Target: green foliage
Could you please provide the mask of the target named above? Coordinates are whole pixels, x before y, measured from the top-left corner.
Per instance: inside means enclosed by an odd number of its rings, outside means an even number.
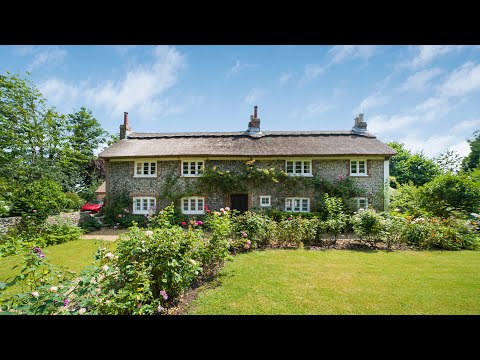
[[[395,189],[391,197],[390,207],[395,214],[399,212],[413,217],[430,216],[428,212],[424,207],[423,197],[421,188],[416,186],[412,182],[400,185]]]
[[[174,226],[178,226],[175,216],[175,209],[173,201],[171,204],[167,206],[163,209],[158,212],[157,214],[149,216],[149,228],[170,228]]]
[[[125,229],[131,227],[135,221],[138,226],[145,227],[148,225],[148,215],[133,214],[130,212],[131,202],[132,201],[127,192],[126,193],[118,194],[114,200],[109,202],[109,205],[104,206],[100,212],[100,213],[104,218],[103,220],[105,224],[112,226],[116,228],[121,228]]]
[[[355,234],[360,237],[361,240],[364,240],[374,247],[375,247],[377,242],[382,240],[382,236],[384,235],[386,226],[385,221],[382,216],[372,209],[367,209],[365,210],[361,210],[356,214],[352,216],[352,223]]]
[[[224,261],[230,258],[229,253],[230,246],[234,238],[234,220],[235,212],[230,210],[221,209],[224,211],[211,211],[205,218],[205,223],[210,232],[210,238],[205,250],[203,262],[205,264],[203,268],[205,275],[210,275],[214,273],[223,265]]]
[[[35,224],[36,225],[29,224],[29,227],[25,228],[25,223],[21,223],[16,227],[10,228],[6,234],[0,235],[0,257],[21,253],[33,247],[45,247],[63,243],[69,241],[78,240],[83,231],[80,227],[70,225],[65,223],[51,224],[42,223],[41,225]]]
[[[330,197],[327,193],[323,195],[326,208],[328,213],[325,222],[325,230],[330,234],[334,236],[334,243],[335,245],[339,234],[343,232],[346,229],[349,217],[343,212],[343,208],[342,199],[335,197]]]
[[[66,192],[65,195],[67,199],[66,210],[79,210],[82,205],[86,202],[75,193],[70,192]]]
[[[447,150],[434,159],[434,160],[443,173],[457,173],[461,168],[463,157],[459,155],[459,153],[455,151],[451,150]]]
[[[451,215],[453,210],[467,214],[473,212],[480,212],[480,183],[467,174],[461,174],[457,175],[450,173],[438,176],[433,180],[424,185],[421,191],[423,198],[424,208],[435,216],[443,217],[445,218]]]
[[[401,233],[402,239],[406,244],[415,246],[421,249],[432,249],[453,250],[468,249],[473,250],[478,248],[479,244],[479,240],[475,233],[473,228],[469,221],[452,217],[446,219],[436,218],[416,218],[414,219],[408,218]]]
[[[237,248],[255,249],[269,244],[270,240],[274,238],[277,228],[275,220],[274,220],[265,213],[261,212],[256,212],[248,211],[235,217],[233,225],[233,230],[235,234],[235,238],[240,240]],[[248,245],[247,239],[251,241]]]
[[[16,216],[22,216],[22,224],[26,231],[33,227],[39,226],[46,220],[48,216],[58,213],[67,207],[68,201],[59,184],[52,180],[43,179],[30,182],[19,189],[14,200],[11,215]]]
[[[474,132],[472,139],[468,140],[470,147],[470,153],[462,161],[462,170],[466,172],[467,171],[479,168],[480,160],[480,129]]]
[[[79,226],[84,230],[88,232],[98,230],[102,227],[102,223],[99,221],[95,215],[91,213],[89,216],[84,217],[80,219]]]
[[[441,173],[439,166],[432,159],[428,159],[422,152],[418,153],[412,154],[410,150],[405,149],[404,145],[397,142],[389,142],[386,144],[397,151],[397,155],[393,156],[390,160],[390,175],[395,177],[397,183],[402,184],[410,182],[417,186],[423,185]]]

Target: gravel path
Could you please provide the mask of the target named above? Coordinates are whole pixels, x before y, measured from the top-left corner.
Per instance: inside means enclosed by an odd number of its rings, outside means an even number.
[[[90,239],[103,240],[116,241],[119,235],[128,231],[127,229],[117,229],[105,228],[107,229],[102,229],[85,234],[80,236],[80,239]]]

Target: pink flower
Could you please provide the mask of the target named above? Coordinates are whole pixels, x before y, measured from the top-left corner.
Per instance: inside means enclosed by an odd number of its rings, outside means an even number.
[[[69,300],[67,299],[65,299],[63,300],[64,306],[68,306],[69,302]]]
[[[338,178],[338,180],[342,181],[343,179],[344,181],[344,176],[343,175],[339,175]]]
[[[288,217],[287,220],[289,220],[289,221],[293,219],[290,217]]]
[[[248,236],[246,232],[242,231],[241,234],[242,237],[245,238]]]
[[[168,300],[168,293],[167,295],[166,291],[162,290],[161,289],[160,294],[166,302],[167,298]]]
[[[203,225],[203,221],[200,220],[198,221],[197,222],[198,225]]]
[[[31,211],[34,212],[34,213],[38,211],[34,209]]]
[[[225,207],[225,211],[230,211],[230,208],[229,207]]]
[[[117,217],[120,218],[123,216],[120,214],[118,214]]]
[[[139,302],[137,305],[137,308],[139,308],[139,310],[142,306],[141,302],[140,304]]]
[[[125,207],[124,212],[129,213],[129,209],[127,207],[126,209]]]
[[[182,226],[186,226],[187,223],[184,221],[182,221],[181,224]]]
[[[220,211],[223,212],[226,210],[223,208],[221,208]]]
[[[207,214],[208,213],[210,213],[212,212],[208,209],[206,209]]]

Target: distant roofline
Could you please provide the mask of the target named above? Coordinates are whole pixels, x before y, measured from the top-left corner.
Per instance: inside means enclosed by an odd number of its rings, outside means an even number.
[[[180,137],[220,137],[243,136],[247,136],[257,138],[267,136],[278,136],[282,137],[299,136],[349,136],[353,135],[371,138],[376,138],[376,136],[368,132],[360,133],[350,130],[346,131],[263,131],[259,133],[252,134],[248,131],[230,132],[182,132],[158,133],[148,132],[150,133],[133,132],[127,135],[127,139],[163,138]]]

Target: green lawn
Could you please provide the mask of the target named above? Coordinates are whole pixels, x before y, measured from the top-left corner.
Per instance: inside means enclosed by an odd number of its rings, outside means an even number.
[[[189,305],[187,314],[480,314],[480,251],[421,251],[369,252],[338,250],[312,251],[303,250],[267,250],[238,255],[222,269],[217,279],[199,288],[198,297]]]
[[[50,246],[42,249],[46,257],[52,264],[64,266],[73,271],[80,273],[83,268],[93,263],[96,251],[99,246],[109,247],[113,248],[116,244],[111,241],[103,241],[83,239],[67,242],[62,244]],[[0,258],[0,282],[5,282],[8,278],[12,278],[21,272],[22,264],[22,254]],[[3,293],[6,295],[13,294],[20,291],[20,287],[12,287]],[[20,265],[16,268],[12,269],[15,265]]]

